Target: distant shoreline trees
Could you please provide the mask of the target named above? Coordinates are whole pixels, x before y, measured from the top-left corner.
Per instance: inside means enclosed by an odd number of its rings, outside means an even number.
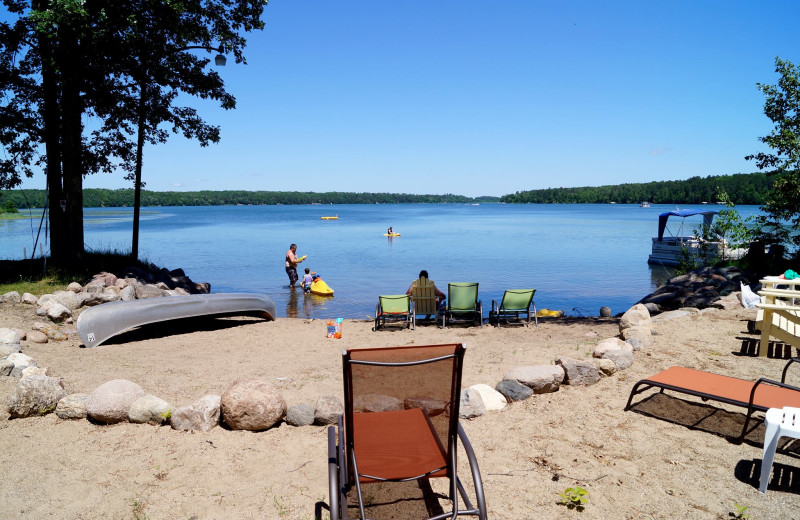
[[[772,179],[761,173],[690,178],[686,180],[590,187],[544,189],[519,192],[501,197],[470,197],[452,194],[436,195],[431,194],[421,195],[396,193],[310,192],[248,191],[243,190],[168,192],[142,190],[142,206],[272,205],[341,204],[465,203],[492,202],[519,203],[638,203],[645,201],[657,204],[694,204],[717,202],[720,191],[727,193],[731,201],[738,205],[758,205],[764,202],[763,195],[771,188]],[[84,189],[84,207],[129,207],[133,205],[134,189]],[[12,200],[19,208],[44,207],[45,199],[44,190],[5,190],[0,193],[0,201]]]

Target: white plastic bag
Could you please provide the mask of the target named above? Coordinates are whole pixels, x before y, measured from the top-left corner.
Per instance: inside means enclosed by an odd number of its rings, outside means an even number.
[[[741,289],[741,301],[743,306],[748,309],[755,308],[755,305],[761,301],[760,297],[750,289],[751,288],[740,281]]]

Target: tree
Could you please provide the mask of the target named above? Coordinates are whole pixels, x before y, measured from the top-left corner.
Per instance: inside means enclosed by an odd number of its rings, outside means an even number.
[[[0,189],[17,186],[24,175],[30,177],[39,169],[45,170],[49,194],[52,264],[61,265],[79,264],[83,251],[82,176],[99,172],[112,172],[119,168],[132,172],[136,146],[135,139],[140,124],[144,125],[143,139],[153,143],[166,141],[169,131],[199,140],[202,146],[219,140],[219,128],[206,124],[193,108],[172,105],[180,92],[218,101],[225,109],[235,108],[235,98],[225,91],[223,82],[216,72],[207,70],[208,58],[177,52],[188,47],[221,48],[234,55],[237,63],[244,63],[245,32],[264,28],[260,18],[267,0],[208,0],[204,2],[164,2],[160,0],[136,0],[109,3],[92,0],[2,0],[8,12],[18,18],[12,23],[0,22],[0,141],[7,153],[0,161]]]
[[[775,58],[776,71],[780,76],[777,85],[756,84],[766,97],[764,108],[765,115],[776,125],[770,134],[758,139],[770,148],[772,152],[762,152],[744,157],[748,160],[755,160],[759,169],[766,170],[767,175],[775,177],[773,187],[768,193],[763,209],[771,216],[773,223],[789,220],[795,230],[800,229],[800,72],[796,66],[788,61]],[[794,241],[800,240],[800,236],[795,234]]]

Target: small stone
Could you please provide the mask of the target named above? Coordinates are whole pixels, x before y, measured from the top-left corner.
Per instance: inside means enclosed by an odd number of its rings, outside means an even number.
[[[496,390],[506,397],[510,401],[520,401],[528,398],[533,395],[533,390],[529,387],[522,384],[514,380],[502,380],[496,386]]]
[[[48,342],[48,336],[44,333],[40,331],[31,331],[27,336],[27,341],[34,343],[43,344]]]
[[[338,420],[338,416],[344,412],[344,406],[340,398],[333,396],[323,396],[318,399],[315,406],[315,423],[321,425],[337,424]]]

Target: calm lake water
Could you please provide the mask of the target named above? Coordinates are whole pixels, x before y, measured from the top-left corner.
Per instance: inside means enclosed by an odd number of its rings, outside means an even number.
[[[168,269],[182,268],[193,281],[211,283],[212,292],[263,292],[274,298],[279,316],[325,318],[363,318],[374,313],[378,294],[403,294],[421,269],[426,269],[439,288],[447,292],[447,282],[477,282],[486,315],[493,299],[499,300],[506,288],[536,288],[536,307],[562,310],[569,315],[597,316],[601,306],[609,306],[614,314],[625,311],[672,274],[667,269],[647,265],[652,236],[656,235],[658,214],[675,206],[602,205],[406,204],[400,205],[250,206],[143,208],[140,226],[140,256]],[[131,243],[132,208],[93,208],[85,210],[85,237],[87,249],[128,251]],[[336,292],[332,298],[304,294],[301,289],[289,290],[283,257],[291,242],[298,243],[298,256],[309,255],[301,265],[317,272]],[[0,259],[18,259],[31,252],[39,219],[26,220],[0,221]],[[743,217],[759,213],[756,206],[736,207]],[[382,236],[390,225],[403,236],[394,238]],[[321,216],[338,216],[339,220],[321,220]]]

